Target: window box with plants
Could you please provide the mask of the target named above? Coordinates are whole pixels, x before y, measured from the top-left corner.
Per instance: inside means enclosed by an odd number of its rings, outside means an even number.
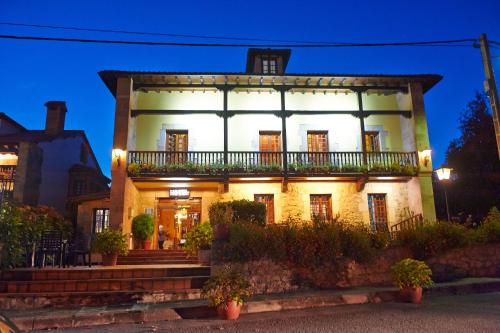
[[[239,316],[243,302],[245,297],[249,297],[251,295],[250,288],[250,284],[247,278],[240,272],[228,265],[224,265],[215,271],[215,272],[205,284],[203,288],[203,295],[207,297],[211,306],[216,307],[218,316],[222,319],[231,320],[236,320]]]
[[[92,248],[93,252],[101,253],[102,259],[102,264],[105,266],[115,266],[117,262],[118,255],[127,255],[128,251],[128,247],[127,236],[123,234],[120,230],[106,229],[96,235],[92,243]]]
[[[211,246],[213,238],[213,233],[212,226],[207,222],[199,224],[195,227],[187,234],[186,239],[186,243],[185,247],[188,252],[193,255],[198,255],[198,260],[200,264],[205,265],[210,265]]]
[[[141,248],[147,250],[151,249],[151,237],[154,231],[154,224],[152,216],[148,214],[141,214],[134,217],[132,221],[132,232],[134,239],[138,243],[139,243]]]
[[[432,285],[432,271],[426,263],[421,261],[408,258],[400,261],[393,266],[392,267],[392,273],[395,285],[400,289],[400,297],[402,301],[409,302],[416,304],[421,303],[422,297],[422,287],[426,287]]]

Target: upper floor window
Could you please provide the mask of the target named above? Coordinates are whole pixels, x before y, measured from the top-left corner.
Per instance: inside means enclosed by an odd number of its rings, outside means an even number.
[[[373,231],[388,231],[388,223],[386,201],[386,194],[376,193],[378,194],[368,194],[368,205],[370,220],[370,225]]]
[[[109,209],[107,208],[96,208],[95,210],[94,208],[93,219],[93,226],[92,231],[94,234],[102,232],[103,230],[108,228],[109,226]]]
[[[367,131],[365,133],[366,151],[369,152],[380,152],[380,136],[378,131]]]
[[[274,195],[272,194],[255,194],[254,197],[254,201],[256,201],[262,203],[266,206],[266,224],[270,224],[274,223]]]
[[[277,63],[275,58],[263,57],[262,60],[262,73],[265,74],[276,74],[277,72]]]
[[[265,164],[281,164],[281,133],[278,131],[261,131],[259,134],[259,149],[261,153],[261,162]]]
[[[307,134],[307,138],[308,152],[328,152],[329,148],[328,147],[328,132],[326,131],[308,131]]]
[[[313,220],[316,219],[324,221],[332,220],[332,209],[331,194],[310,194],[310,205],[311,217]]]
[[[167,151],[171,151],[184,152],[188,150],[188,131],[186,130],[167,130],[166,145],[166,149]]]
[[[73,195],[82,195],[86,193],[87,189],[87,182],[84,180],[78,179],[73,181]]]

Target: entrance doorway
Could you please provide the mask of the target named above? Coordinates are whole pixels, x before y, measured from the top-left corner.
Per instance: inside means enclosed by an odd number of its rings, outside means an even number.
[[[164,249],[178,249],[185,243],[186,235],[189,231],[200,223],[201,219],[201,198],[171,199],[170,198],[159,199],[158,205],[159,218],[155,227],[155,233],[154,237],[155,241],[155,248],[158,248],[158,233],[159,227],[161,224],[167,235],[166,240],[164,243]]]

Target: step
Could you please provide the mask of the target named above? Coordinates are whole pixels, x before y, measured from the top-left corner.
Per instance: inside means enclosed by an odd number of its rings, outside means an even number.
[[[0,310],[22,310],[44,308],[62,308],[98,306],[112,305],[112,306],[128,304],[146,304],[192,300],[196,300],[201,298],[201,293],[200,289],[183,289],[185,290],[165,291],[133,291],[129,290],[117,291],[77,292],[59,292],[37,293],[10,293],[0,294]]]
[[[156,278],[102,279],[80,280],[58,280],[54,281],[50,280],[40,281],[14,281],[0,282],[0,292],[13,294],[14,293],[35,293],[58,292],[84,292],[107,291],[120,291],[124,290],[139,291],[149,290],[152,291],[161,291],[172,292],[177,290],[194,289],[202,288],[203,284],[210,277],[206,276],[191,276],[189,277],[164,277]]]
[[[128,256],[139,255],[146,255],[150,256],[161,255],[188,255],[186,251],[178,250],[129,250],[128,255]]]
[[[198,260],[181,260],[159,259],[138,260],[128,259],[118,259],[117,264],[120,265],[179,265],[183,264],[190,265],[199,264]]]
[[[117,266],[109,267],[97,266],[89,268],[73,268],[61,269],[57,268],[39,269],[23,269],[0,272],[0,283],[3,281],[24,281],[65,280],[80,280],[103,279],[138,278],[169,277],[196,276],[206,276],[210,275],[210,266],[176,267],[123,267]]]

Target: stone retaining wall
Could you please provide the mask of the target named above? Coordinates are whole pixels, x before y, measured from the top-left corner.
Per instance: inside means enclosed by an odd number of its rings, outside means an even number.
[[[383,250],[378,257],[367,263],[358,263],[352,260],[343,259],[335,264],[321,266],[313,269],[296,267],[282,263],[277,263],[267,259],[260,260],[238,265],[241,270],[249,277],[253,292],[259,294],[279,293],[312,287],[325,289],[334,288],[345,288],[365,286],[373,286],[392,285],[392,280],[390,267],[396,262],[404,258],[411,257],[411,253],[407,249],[399,248]],[[433,271],[433,278],[435,282],[449,281],[465,277],[500,277],[500,243],[474,246],[450,251],[427,261]]]

